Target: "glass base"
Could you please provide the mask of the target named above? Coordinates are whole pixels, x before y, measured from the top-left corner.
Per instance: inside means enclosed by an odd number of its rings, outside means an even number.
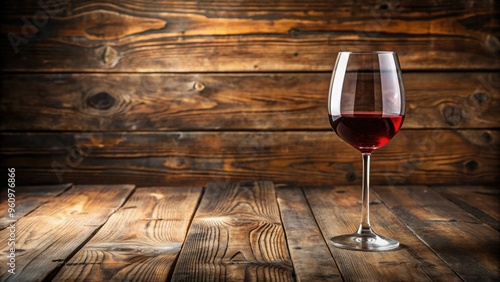
[[[357,232],[353,234],[343,235],[333,237],[330,239],[332,243],[335,247],[346,249],[354,250],[369,251],[383,251],[392,250],[398,248],[400,244],[397,240],[392,239],[381,236],[372,231],[366,233],[359,233]]]

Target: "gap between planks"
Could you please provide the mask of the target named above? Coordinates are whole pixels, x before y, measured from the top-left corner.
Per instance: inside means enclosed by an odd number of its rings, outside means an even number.
[[[59,273],[54,277],[54,281],[116,280],[137,281],[162,281],[169,280],[178,255],[181,249],[188,229],[199,202],[202,188],[194,187],[137,187],[121,208],[117,210],[86,244],[64,265]]]

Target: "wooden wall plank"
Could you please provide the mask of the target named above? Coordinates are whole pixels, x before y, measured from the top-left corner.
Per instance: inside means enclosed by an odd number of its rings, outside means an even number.
[[[317,1],[313,4],[308,1],[283,1],[238,3],[213,1],[170,1],[148,2],[137,0],[120,3],[108,1],[54,1],[60,5],[39,5],[39,0],[3,3],[1,20],[0,53],[3,58],[1,68],[8,71],[55,71],[59,72],[98,71],[151,71],[186,72],[315,70],[328,71],[333,68],[335,54],[341,50],[397,50],[401,55],[401,60],[406,69],[432,70],[439,69],[497,69],[500,63],[498,39],[498,6],[496,2],[470,1],[466,4],[449,1],[437,4],[432,1],[415,2],[410,0],[391,2],[379,0],[363,4],[353,1]]]
[[[318,0],[313,2],[307,1],[288,1],[284,0],[268,2],[254,1],[235,2],[230,0],[210,1],[182,0],[160,0],[153,2],[146,2],[139,0],[133,0],[118,2],[111,0],[103,0],[97,1],[93,0],[48,2],[46,6],[42,3],[31,0],[20,0],[15,3],[9,2],[4,3],[0,15],[7,16],[21,15],[29,16],[42,9],[48,9],[55,10],[59,16],[70,16],[77,12],[87,12],[102,8],[115,12],[126,11],[142,15],[161,14],[198,14],[210,19],[223,17],[230,18],[247,18],[266,19],[295,18],[316,20],[328,17],[339,19],[349,17],[353,15],[366,17],[373,16],[373,11],[388,13],[398,13],[402,16],[431,14],[438,15],[444,15],[461,12],[491,12],[490,8],[498,6],[488,2],[480,1],[472,1],[468,3],[449,1],[436,2],[432,0],[424,0],[417,2],[409,0],[403,0],[396,2],[373,1],[369,3],[358,3],[352,0],[342,1],[336,1]],[[488,27],[488,21],[482,25]],[[451,27],[439,27],[446,30]],[[358,9],[354,14],[352,9]],[[196,27],[203,30],[205,27]],[[179,31],[182,27],[176,27]],[[353,3],[358,5],[353,7]]]
[[[9,187],[3,188],[1,193],[2,197],[0,200],[0,206],[4,212],[0,216],[0,229],[2,229],[9,225],[13,221],[18,220],[27,214],[31,212],[40,206],[49,201],[71,187],[73,184],[60,184],[56,185],[48,185],[26,186],[18,186],[10,189],[14,190],[14,200],[15,207],[14,217],[10,217],[10,213],[8,213],[8,204],[9,196],[8,198]]]
[[[68,261],[54,279],[54,281],[86,281],[90,280],[113,281],[168,281],[168,276],[174,267],[177,256],[180,251],[192,217],[196,209],[202,190],[201,188],[176,187],[149,187],[137,189],[124,206],[114,213],[96,235]]]
[[[287,248],[283,227],[281,222],[273,184],[269,182],[250,182],[235,184],[219,182],[212,182],[207,187],[188,233],[173,274],[172,281],[201,281],[208,280],[217,281],[221,280],[234,281],[293,281],[292,274],[292,265]]]
[[[467,211],[496,230],[500,232],[500,192],[498,187],[478,186],[437,186],[434,190],[449,200]]]
[[[276,189],[281,216],[286,235],[288,247],[293,263],[296,281],[344,281],[341,276],[338,268],[329,251],[327,244],[324,239],[302,191],[300,187],[287,186],[289,187],[280,187]]]
[[[326,107],[331,73],[218,74],[196,74],[31,74],[27,75],[7,74],[2,76],[0,104],[0,130],[80,130],[98,131],[187,130],[330,130]],[[403,128],[500,128],[500,92],[497,85],[500,81],[500,72],[420,73],[410,72],[404,74],[407,99],[407,114]]]
[[[99,156],[81,151],[81,147],[54,148],[50,153],[15,155],[24,150],[2,145],[0,155],[8,155],[0,164],[13,163],[25,169],[21,175],[26,183],[55,183],[62,180],[51,173],[53,160],[62,164],[66,177],[77,181],[114,182],[106,174],[160,186],[168,180],[175,184],[192,179],[267,179],[290,182],[303,179],[306,174],[315,176],[312,184],[327,184],[332,175],[326,172],[340,169],[334,176],[346,184],[359,179],[358,162],[348,158],[325,163],[316,152],[294,164],[281,150],[279,161],[266,159],[262,143],[253,139],[247,131],[329,130],[325,107],[330,74],[338,51],[383,49],[398,51],[406,78],[408,93],[408,112],[404,128],[413,130],[428,129],[479,129],[481,131],[433,132],[437,136],[460,135],[453,149],[465,149],[465,157],[455,152],[436,156],[437,140],[424,135],[424,145],[414,145],[417,141],[405,143],[404,161],[389,161],[388,173],[375,174],[374,179],[380,183],[450,184],[453,180],[471,184],[494,184],[500,179],[485,166],[498,168],[498,162],[485,156],[484,151],[498,158],[499,98],[499,3],[494,1],[395,1],[375,0],[368,3],[336,0],[300,1],[285,0],[271,1],[153,1],[132,0],[119,2],[110,0],[56,1],[20,0],[3,3],[0,12],[0,116],[0,130],[17,132],[50,131],[98,131],[96,141],[103,132],[144,131],[220,131],[219,136],[233,136],[234,131],[242,131],[233,143],[228,144],[225,137],[212,139],[224,146],[212,144],[210,150],[224,148],[216,157],[157,156],[142,152],[144,143],[137,147],[135,155],[119,156],[108,152]],[[40,144],[48,140],[28,138],[14,142]],[[196,151],[200,144],[194,142],[182,145]],[[253,157],[240,158],[240,150]],[[421,136],[412,133],[415,141]],[[291,141],[309,138],[302,136]]]
[[[398,250],[390,251],[390,255],[384,252],[361,252],[337,248],[329,244],[330,249],[343,277],[348,277],[348,281],[381,281],[390,276],[392,281],[461,281],[448,266],[408,229],[372,192],[370,199],[371,222],[375,231],[381,235],[400,240],[401,246]],[[339,187],[309,188],[304,190],[307,199],[325,239],[328,240],[334,236],[356,232],[361,219],[361,192],[358,186],[339,186]]]
[[[433,190],[418,186],[402,189],[386,186],[388,187],[376,187],[375,191],[395,214],[458,274],[466,281],[489,281],[498,279],[500,271],[500,246],[500,238],[495,230],[452,203],[448,202]],[[464,238],[475,238],[470,240]],[[424,208],[421,203],[425,203]]]
[[[135,133],[2,133],[0,137],[1,149],[0,167],[16,167],[18,183],[56,183],[60,181],[82,183],[136,183],[140,185],[160,185],[164,183],[186,184],[193,183],[203,184],[210,180],[240,180],[251,179],[272,180],[276,182],[297,183],[316,185],[361,183],[361,158],[359,152],[338,138],[334,132],[295,132],[177,132]],[[393,185],[406,184],[452,184],[493,185],[499,183],[500,158],[499,153],[500,135],[498,131],[463,130],[453,131],[423,130],[403,130],[387,145],[373,154],[371,175],[373,184]]]
[[[51,201],[43,205],[27,216],[20,219],[16,222],[16,274],[12,275],[6,271],[0,273],[0,280],[5,281],[43,281],[45,277],[60,266],[83,243],[101,226],[105,223],[109,216],[121,206],[133,189],[134,185],[101,185],[91,186],[79,185]],[[8,229],[2,229],[0,235],[4,238],[9,238]],[[0,264],[5,266],[8,260],[7,256],[3,255],[0,258]],[[6,243],[1,249],[2,254],[7,253],[8,247]]]

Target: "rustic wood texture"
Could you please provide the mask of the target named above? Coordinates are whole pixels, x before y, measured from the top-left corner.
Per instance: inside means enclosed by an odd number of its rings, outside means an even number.
[[[122,208],[113,214],[96,235],[67,262],[53,281],[87,281],[91,280],[110,281],[167,281],[183,242],[192,217],[196,209],[201,193],[201,188],[163,187],[150,187],[146,188],[138,188]]]
[[[76,133],[4,133],[0,135],[2,147],[0,166],[16,167],[18,183],[51,183],[60,181],[78,183],[136,183],[140,185],[160,185],[164,183],[183,184],[196,183],[201,185],[211,180],[235,180],[256,179],[290,183],[311,183],[315,185],[352,184],[361,182],[362,161],[359,152],[338,138],[334,132],[270,131],[255,132],[187,132],[145,133],[102,133],[98,132]],[[499,183],[500,157],[500,137],[497,130],[464,130],[450,131],[428,130],[402,130],[388,145],[373,154],[371,174],[372,183],[385,185],[420,184],[479,184],[490,185]]]
[[[4,2],[0,10],[0,139],[0,167],[22,167],[20,183],[120,183],[127,182],[151,185],[204,183],[211,180],[261,179],[304,185],[349,184],[360,179],[360,162],[350,148],[331,135],[325,107],[331,73],[338,51],[394,50],[399,53],[407,89],[407,114],[402,132],[374,160],[379,170],[374,173],[375,184],[453,184],[495,185],[499,183],[499,134],[500,38],[498,17],[500,6],[498,1],[396,1],[376,0],[367,2],[334,0],[220,1],[67,0],[21,0]],[[76,148],[72,142],[62,144],[68,135],[83,136],[91,136],[93,145]],[[131,147],[121,147],[129,140],[139,140]],[[164,134],[157,138],[151,131]],[[166,147],[180,149],[180,154]]]
[[[109,216],[121,206],[132,191],[134,185],[90,186],[80,185],[74,187],[60,196],[41,206],[26,217],[19,219],[16,223],[16,235],[15,239],[16,257],[16,274],[12,275],[6,271],[0,272],[0,281],[43,281],[44,277],[48,276],[59,267],[100,227],[105,223]],[[1,255],[0,260],[2,270],[6,267],[8,259],[6,255]],[[9,238],[8,228],[0,230],[1,238]],[[1,248],[1,254],[7,254],[9,248],[7,244],[3,244]]]
[[[441,2],[429,1],[391,1],[379,0],[361,4],[356,1],[267,1],[236,2],[232,1],[159,1],[151,2],[136,0],[123,2],[113,1],[52,1],[42,2],[31,0],[4,3],[2,7],[0,49],[3,59],[1,67],[8,71],[40,71],[77,72],[84,71],[197,72],[214,71],[218,72],[303,70],[328,71],[333,67],[335,54],[342,50],[397,50],[401,55],[401,60],[406,69],[432,70],[441,69],[497,69],[500,63],[497,14],[499,5],[494,1]]]
[[[307,187],[276,185],[270,182],[247,181],[238,183],[212,182],[205,189],[175,186],[167,187],[144,187],[133,189],[133,185],[106,186],[102,185],[75,186],[59,195],[54,194],[46,203],[17,221],[16,240],[16,275],[7,273],[6,255],[0,256],[0,277],[3,281],[261,281],[496,281],[500,278],[498,248],[498,233],[483,221],[440,195],[453,188],[484,192],[498,190],[493,186],[381,186],[376,186],[371,196],[372,224],[377,232],[402,240],[400,249],[380,253],[351,251],[334,248],[329,242],[329,237],[356,229],[360,219],[361,193],[359,186]],[[488,198],[498,198],[494,193],[466,199],[469,205],[479,207]],[[0,234],[6,238],[8,229],[2,229]]]
[[[287,237],[288,248],[293,262],[296,281],[343,281],[341,274],[327,247],[329,243],[325,241],[316,223],[313,215],[301,189],[302,188],[289,186],[276,189],[281,216]]]
[[[47,185],[25,186],[18,186],[10,189],[14,190],[15,208],[14,217],[10,217],[8,212],[8,191],[9,193],[8,187],[1,189],[0,207],[3,211],[0,215],[0,229],[2,229],[9,225],[13,221],[17,220],[24,216],[63,192],[71,187],[73,184],[61,184],[57,185]]]
[[[0,123],[1,130],[113,131],[172,130],[331,130],[326,109],[331,72],[325,73],[222,74],[32,74],[28,75],[8,74],[3,76],[3,81],[0,85],[0,113],[3,117]],[[407,101],[407,112],[403,129],[432,128],[500,128],[500,92],[494,83],[500,83],[500,73],[473,72],[433,73],[404,73]]]
[[[376,191],[391,210],[397,216],[432,249],[462,278],[467,281],[486,281],[494,277],[500,277],[500,240],[499,233],[492,228],[452,203],[445,200],[433,190],[422,187],[408,187],[404,190],[397,187],[377,187]],[[475,204],[481,204],[476,198]]]
[[[384,277],[389,277],[393,281],[461,281],[445,263],[411,232],[405,226],[372,192],[370,203],[371,222],[375,231],[382,235],[397,239],[402,245],[398,250],[387,252],[360,252],[336,248],[329,244],[330,250],[340,270],[342,277],[347,277],[347,281],[385,281]],[[304,189],[306,197],[325,239],[328,240],[334,236],[351,233],[357,230],[361,217],[361,195],[360,188],[356,186],[349,186],[345,187],[323,188],[314,188]]]
[[[500,231],[500,224],[499,226],[500,218],[500,193],[499,189],[489,187],[479,186],[472,187],[468,186],[463,187],[457,186],[450,186],[448,187],[441,187],[435,190],[438,192],[449,200],[467,211],[482,221],[486,223],[498,231]]]
[[[266,281],[293,281],[292,274],[293,270],[286,243],[284,230],[280,218],[274,187],[271,182],[253,182],[241,183],[237,185],[219,182],[209,184],[194,218],[179,257],[172,277],[172,281]]]

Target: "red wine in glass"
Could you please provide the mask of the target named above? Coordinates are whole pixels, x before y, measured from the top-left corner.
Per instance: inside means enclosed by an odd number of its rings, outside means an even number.
[[[370,158],[373,151],[386,145],[398,132],[403,124],[405,113],[405,95],[401,71],[397,54],[389,51],[376,51],[372,52],[340,52],[333,71],[328,98],[328,112],[331,126],[340,138],[361,152],[363,164],[361,222],[357,231],[351,234],[339,235],[329,239],[335,247],[354,250],[375,251],[383,251],[395,249],[399,246],[399,241],[382,236],[374,232],[370,224],[369,215],[369,184]]]
[[[374,150],[382,147],[388,143],[395,135],[401,127],[404,119],[404,115],[393,115],[385,116],[379,112],[358,112],[354,113],[342,113],[341,115],[337,116],[330,115],[330,124],[338,136],[344,141],[363,153],[370,153]]]

